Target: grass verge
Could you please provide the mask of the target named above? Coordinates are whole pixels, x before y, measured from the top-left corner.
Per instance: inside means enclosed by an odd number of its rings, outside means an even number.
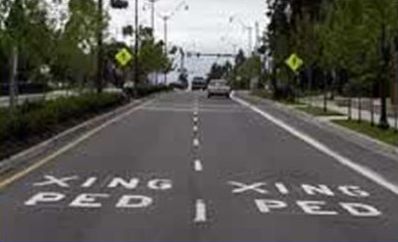
[[[373,126],[368,122],[362,122],[360,123],[356,121],[352,120],[351,121],[347,120],[335,120],[331,122],[350,129],[363,134],[381,141],[388,144],[398,147],[398,132],[396,132],[392,129],[387,130],[383,130],[377,127],[378,126]]]
[[[305,107],[295,107],[299,110],[307,113],[311,115],[318,116],[343,116],[343,114],[336,112],[328,110],[326,113],[323,108],[317,107],[303,106]]]

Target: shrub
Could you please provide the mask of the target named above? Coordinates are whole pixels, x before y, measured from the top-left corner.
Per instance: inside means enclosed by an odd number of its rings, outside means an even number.
[[[27,139],[33,136],[40,136],[49,132],[55,132],[59,126],[68,126],[69,123],[82,120],[90,116],[122,104],[126,100],[122,95],[105,93],[101,94],[90,93],[75,97],[65,97],[50,101],[32,104],[26,104],[21,106],[11,115],[4,110],[0,110],[0,144],[9,141],[23,142]]]

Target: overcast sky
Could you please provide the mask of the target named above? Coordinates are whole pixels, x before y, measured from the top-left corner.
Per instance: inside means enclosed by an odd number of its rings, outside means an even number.
[[[239,22],[254,28],[256,20],[259,24],[261,33],[263,31],[267,23],[265,16],[266,7],[265,0],[184,0],[189,6],[189,11],[179,10],[169,23],[169,43],[174,45],[183,46],[185,50],[208,52],[217,52],[230,53],[234,51],[234,45],[245,50],[248,50],[248,31],[244,29]],[[130,6],[128,10],[111,10],[111,33],[115,36],[121,36],[120,30],[122,25],[132,24],[134,19],[134,0],[129,0]],[[163,15],[172,12],[175,8],[183,0],[159,0],[156,4],[156,10],[158,14]],[[140,24],[150,26],[150,12],[148,7],[144,10],[144,4],[149,5],[147,0],[140,0]],[[163,38],[163,21],[158,17],[156,17],[156,23],[155,34],[157,38]],[[228,21],[231,16],[235,16],[233,24]],[[255,33],[253,30],[253,45],[255,41]]]
[[[184,0],[189,6],[189,11],[180,10],[176,14],[170,21],[169,26],[169,42],[181,46],[191,49],[194,48],[201,51],[220,51],[231,52],[234,45],[247,49],[248,43],[248,34],[239,23],[239,20],[245,24],[253,26],[256,21],[261,25],[260,29],[263,30],[266,23],[265,14],[266,5],[264,0]],[[132,24],[134,15],[134,0],[129,0],[131,7],[127,10],[111,10],[111,16],[112,20],[111,31],[114,34],[120,33],[120,26],[127,24]],[[172,12],[178,4],[182,2],[181,0],[158,0],[156,5],[157,13],[162,15]],[[140,0],[140,6],[141,24],[150,26],[150,10],[143,11],[144,3],[148,4],[148,0]],[[163,24],[161,19],[157,16],[155,33],[157,37],[163,38]],[[236,16],[234,23],[229,23],[229,17]]]

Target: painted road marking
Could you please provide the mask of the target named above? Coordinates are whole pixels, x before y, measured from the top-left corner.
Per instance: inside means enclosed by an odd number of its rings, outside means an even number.
[[[193,145],[196,149],[197,148],[200,146],[200,143],[198,138],[195,138],[193,141]]]
[[[270,183],[264,182],[259,182],[247,184],[242,182],[230,181],[226,183],[232,187],[232,193],[235,194],[251,192],[255,192],[260,194],[291,195],[297,194],[309,196],[325,196],[330,197],[341,196],[341,195],[352,198],[366,198],[371,196],[371,194],[363,189],[359,186],[353,185],[341,185],[329,186],[322,184],[288,184],[281,182]]]
[[[268,113],[253,105],[243,100],[232,95],[232,99],[240,104],[249,108],[263,117],[268,120],[290,133],[294,136],[300,139],[306,143],[310,145],[319,151],[333,158],[341,164],[353,170],[372,181],[390,191],[396,195],[398,195],[398,185],[391,182],[385,178],[381,175],[369,168],[358,164],[354,162],[348,158],[341,155],[337,152],[331,149],[322,143],[316,140],[308,135],[304,133],[299,131],[293,127],[281,120],[276,118]]]
[[[355,185],[338,185],[330,186],[322,184],[288,184],[280,182],[273,183],[261,182],[246,184],[246,183],[230,181],[227,184],[231,186],[231,191],[233,195],[238,194],[244,197],[245,195],[250,198],[254,195],[246,192],[256,193],[262,195],[267,194],[267,199],[255,199],[253,200],[256,207],[261,214],[298,214],[316,216],[324,216],[347,215],[354,217],[380,217],[383,213],[374,206],[363,202],[370,198],[370,193]],[[272,196],[278,197],[274,200]],[[301,198],[299,200],[295,199],[297,197]],[[350,202],[343,201],[346,199]],[[322,198],[325,200],[317,200]],[[283,195],[282,200],[280,195]]]
[[[194,123],[198,123],[199,119],[198,117],[194,117],[193,119]]]
[[[102,200],[108,200],[112,198],[111,194],[105,193],[83,193],[76,196],[71,197],[70,194],[55,192],[41,192],[36,194],[24,203],[24,205],[29,207],[40,206],[52,206],[67,202],[65,205],[66,207],[75,208],[101,208],[103,204]],[[116,208],[127,208],[129,209],[146,208],[153,204],[153,198],[147,196],[126,194],[127,195],[121,195],[118,200],[114,206]]]
[[[39,161],[33,164],[25,169],[6,179],[0,183],[0,189],[4,188],[15,181],[23,177],[33,171],[37,169],[61,155],[74,148],[84,141],[88,139],[96,134],[102,130],[113,124],[122,120],[138,110],[142,107],[154,102],[154,100],[150,100],[134,108],[133,108],[126,112],[108,121],[94,129],[81,136],[77,139],[58,150],[50,155]]]
[[[195,160],[194,163],[194,167],[195,171],[199,172],[203,171],[203,166],[201,161],[199,160]]]
[[[343,202],[338,202],[338,207],[332,206],[325,201],[301,200],[295,202],[294,206],[300,209],[303,215],[318,216],[337,216],[342,214],[346,215],[346,214],[350,215],[354,217],[379,217],[383,214],[378,209],[370,205],[361,203]],[[255,199],[254,202],[258,210],[262,214],[267,214],[284,213],[288,212],[289,206],[287,202],[279,200],[263,199]]]
[[[44,188],[40,191],[35,191],[22,203],[26,206],[32,207],[36,206],[45,207],[62,206],[74,208],[101,208],[105,201],[115,200],[119,201],[112,205],[116,208],[145,208],[151,206],[154,201],[153,197],[144,196],[130,193],[143,188],[153,191],[160,192],[166,192],[173,188],[173,180],[161,178],[141,179],[137,177],[123,177],[117,176],[111,177],[107,176],[102,178],[100,177],[85,177],[73,176],[58,178],[44,174],[44,181],[32,183],[34,190]],[[96,193],[100,187],[103,193]]]
[[[40,182],[32,184],[34,185],[32,186],[46,186],[54,184],[58,185],[58,186],[66,188],[70,186],[69,185],[67,182],[67,181],[76,180],[78,179],[78,176],[67,177],[61,178],[57,178],[53,176],[47,175],[44,176],[44,177],[47,181]]]
[[[194,125],[193,130],[193,132],[197,133],[198,131],[199,130],[197,125]]]
[[[195,212],[195,216],[194,221],[195,223],[199,223],[206,222],[207,218],[206,213],[206,205],[204,201],[205,200],[199,199],[197,201],[196,199]]]
[[[230,185],[237,186],[237,188],[233,189],[232,193],[242,193],[248,191],[253,191],[257,192],[261,194],[267,194],[268,192],[269,191],[259,188],[265,185],[267,184],[262,182],[251,184],[249,185],[238,182],[230,181],[232,182],[229,182]]]

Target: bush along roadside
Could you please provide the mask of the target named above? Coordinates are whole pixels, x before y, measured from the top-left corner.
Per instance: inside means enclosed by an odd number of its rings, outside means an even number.
[[[139,85],[135,88],[125,88],[124,90],[126,94],[132,97],[139,98],[143,97],[156,93],[169,91],[173,90],[173,87],[164,85],[150,86],[152,85]]]
[[[5,110],[0,110],[0,160],[8,157],[16,153],[50,137],[90,118],[94,116],[126,103],[127,99],[123,95],[106,93],[100,94],[92,93],[74,97],[61,98],[51,101],[35,103],[27,103],[21,106],[11,114]]]

